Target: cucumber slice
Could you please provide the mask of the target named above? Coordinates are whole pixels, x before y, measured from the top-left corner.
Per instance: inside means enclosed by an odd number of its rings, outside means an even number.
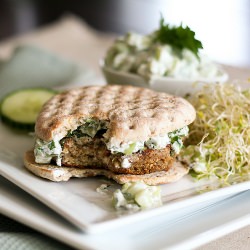
[[[37,116],[41,109],[44,103],[49,100],[52,96],[56,94],[57,92],[53,90],[45,88],[30,88],[26,89],[23,89],[12,92],[3,98],[1,102],[0,111],[1,116],[3,122],[15,128],[29,130],[33,130]]]

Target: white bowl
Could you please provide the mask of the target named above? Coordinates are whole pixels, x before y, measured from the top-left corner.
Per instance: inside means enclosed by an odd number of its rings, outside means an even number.
[[[191,80],[177,79],[169,77],[154,77],[148,82],[142,77],[136,74],[125,72],[117,71],[106,66],[105,66],[103,61],[101,61],[100,65],[102,69],[103,73],[108,84],[130,85],[148,88],[158,91],[180,96],[185,96],[194,92],[200,89],[205,83],[209,83],[213,84],[218,83],[223,83],[228,80],[228,76],[225,71],[221,69],[221,76],[216,78],[210,79],[203,79]]]

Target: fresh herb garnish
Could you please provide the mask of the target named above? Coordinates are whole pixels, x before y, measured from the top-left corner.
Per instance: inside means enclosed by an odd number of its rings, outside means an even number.
[[[70,137],[77,136],[75,137],[79,138],[85,135],[85,134],[80,131],[78,127],[78,129],[71,131],[70,130],[66,136],[66,137]]]
[[[188,26],[185,27],[181,26],[183,25],[170,27],[170,25],[169,24],[165,24],[163,17],[161,17],[160,22],[160,27],[156,32],[156,41],[158,41],[164,44],[168,44],[180,50],[184,49],[184,48],[188,49],[194,53],[197,57],[199,57],[198,53],[199,49],[203,48],[202,44],[199,40],[195,39],[195,32],[191,30]]]
[[[52,141],[48,143],[48,147],[50,150],[54,150],[52,149],[56,148],[55,143],[53,140]]]
[[[106,131],[107,127],[105,122],[104,121],[100,121],[89,118],[90,119],[86,119],[84,124],[78,127],[76,130],[70,131],[67,133],[66,137],[71,137],[75,136],[78,138],[85,136],[89,136],[93,138],[93,137],[97,135],[97,132],[99,135],[104,133]]]

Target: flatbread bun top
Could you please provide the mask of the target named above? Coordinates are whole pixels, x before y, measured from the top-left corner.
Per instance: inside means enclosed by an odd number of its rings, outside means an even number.
[[[193,122],[196,115],[193,106],[183,98],[170,95],[166,93],[161,93],[143,88],[128,86],[107,85],[103,86],[89,86],[73,89],[59,94],[53,97],[44,105],[37,119],[35,130],[36,136],[45,141],[50,141],[56,138],[60,139],[66,136],[68,132],[77,129],[78,126],[84,124],[85,120],[89,118],[107,121],[108,125],[107,131],[104,135],[114,144],[119,144],[123,142],[138,141],[144,141],[149,138],[155,136],[168,133],[181,128]]]

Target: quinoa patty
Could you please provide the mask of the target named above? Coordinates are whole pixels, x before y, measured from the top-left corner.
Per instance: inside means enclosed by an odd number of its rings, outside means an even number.
[[[65,138],[63,142],[62,161],[62,165],[67,167],[90,168],[102,168],[110,170],[117,174],[134,174],[139,175],[152,173],[158,171],[166,171],[170,168],[174,161],[175,155],[170,155],[170,145],[163,149],[156,150],[145,148],[143,151],[131,154],[132,155],[126,155],[119,153],[113,154],[109,151],[104,143],[101,138],[95,137],[93,138],[85,136],[78,138],[77,137]],[[123,164],[122,162],[126,162],[128,164]]]

